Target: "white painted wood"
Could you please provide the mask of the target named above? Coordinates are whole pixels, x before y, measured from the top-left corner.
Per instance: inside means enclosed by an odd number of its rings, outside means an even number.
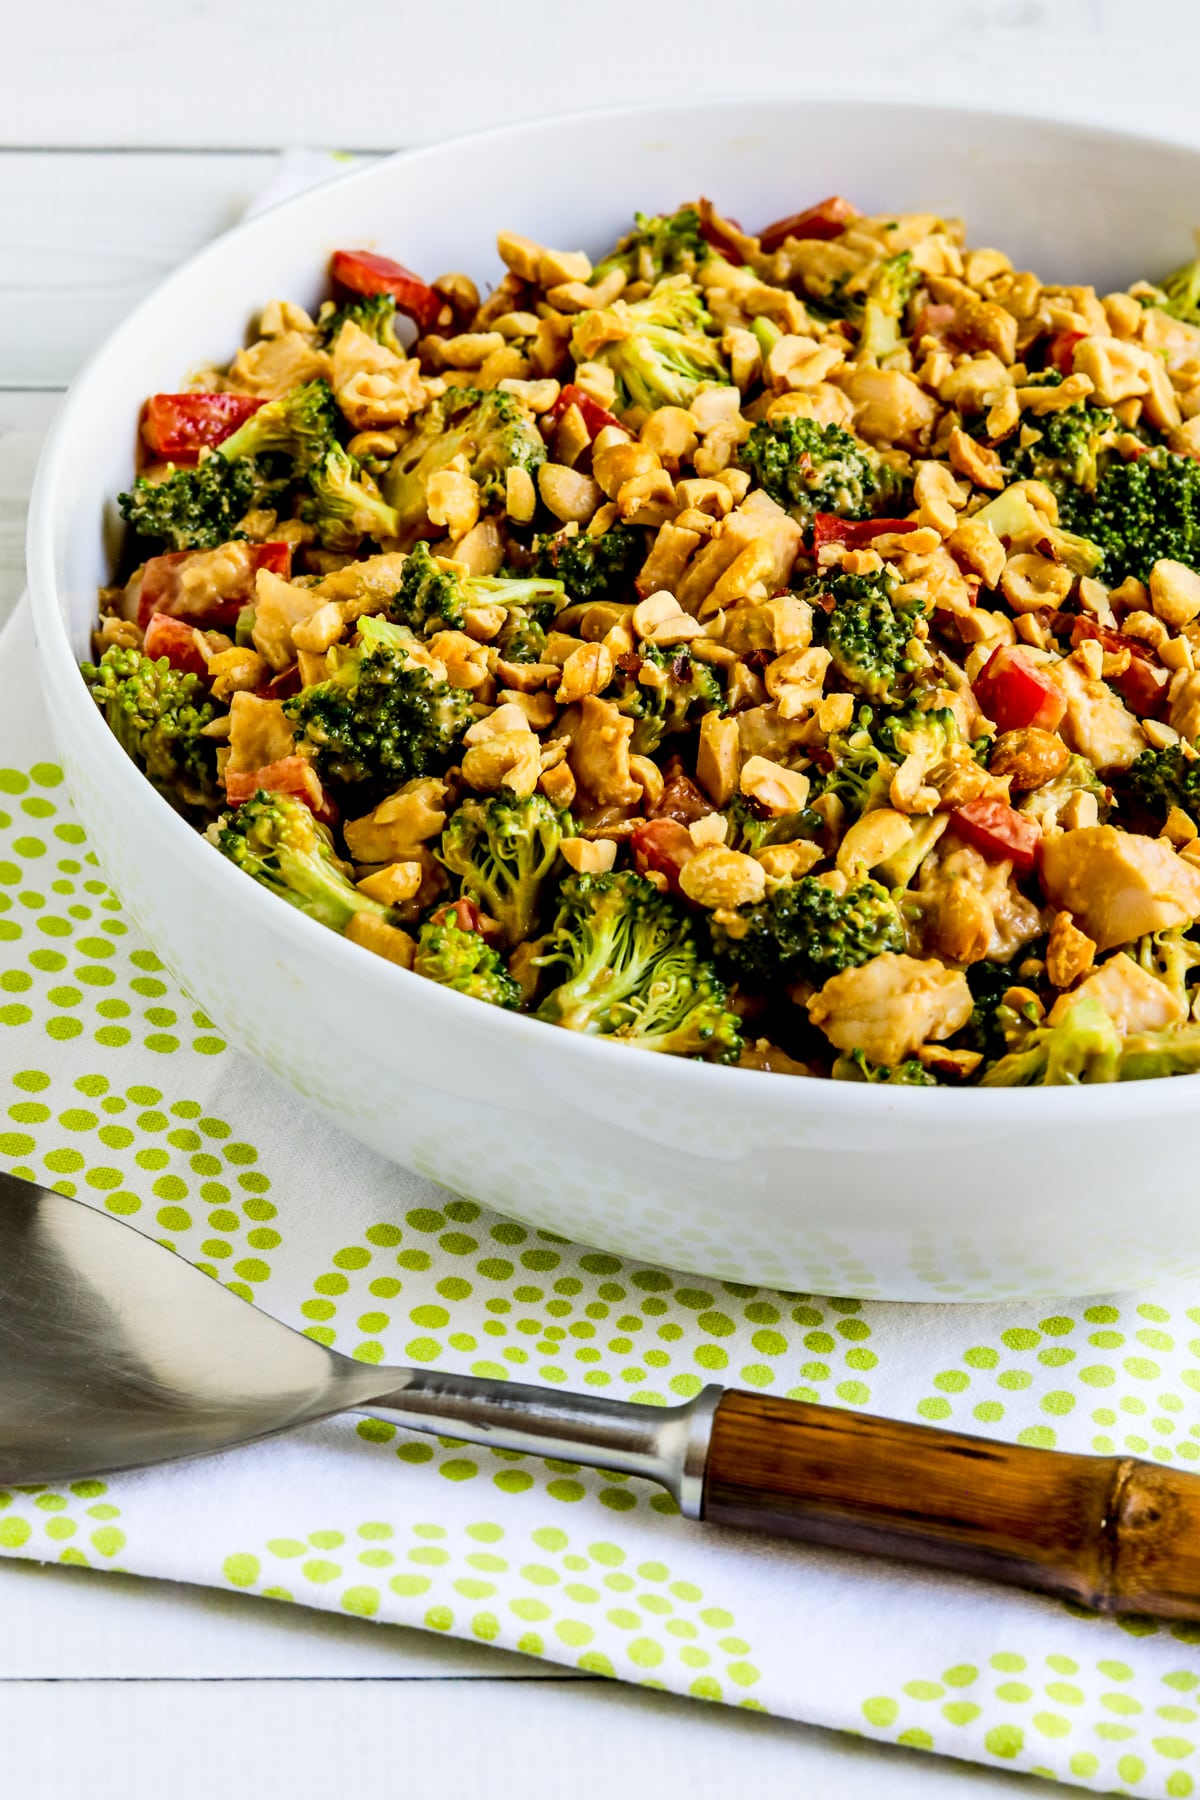
[[[5,1792],[45,1800],[76,1793],[103,1800],[198,1800],[250,1796],[274,1800],[318,1800],[360,1794],[426,1800],[563,1800],[563,1796],[644,1795],[656,1800],[724,1800],[745,1794],[809,1796],[816,1800],[1017,1800],[1016,1778],[905,1751],[882,1753],[862,1741],[599,1682],[265,1682],[116,1684],[95,1682],[51,1685],[0,1684],[0,1756]]]
[[[60,399],[55,392],[7,393],[0,390],[0,626],[5,621],[23,587],[25,513],[38,453]]]
[[[296,0],[284,11],[271,0],[62,0],[53,8],[11,5],[6,10],[0,86],[0,142],[12,145],[274,145],[305,140],[386,150],[529,115],[668,95],[845,89],[891,96],[918,91],[925,96],[1114,120],[1142,108],[1164,131],[1191,132],[1194,98],[1189,81],[1171,78],[1196,26],[1191,0],[970,0],[865,0],[852,10],[801,0],[692,0],[685,13],[635,0],[609,0],[601,10],[518,0],[492,7],[475,0],[392,0],[359,8],[337,34],[325,0]]]

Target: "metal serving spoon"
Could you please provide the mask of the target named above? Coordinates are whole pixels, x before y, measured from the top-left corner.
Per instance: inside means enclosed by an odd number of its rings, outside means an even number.
[[[989,1577],[1109,1610],[1200,1617],[1200,1479],[1156,1464],[1039,1451],[829,1408],[708,1387],[685,1405],[657,1408],[496,1380],[355,1362],[306,1338],[249,1306],[183,1260],[109,1214],[0,1173],[0,1484],[42,1484],[216,1452],[346,1411],[367,1412],[403,1428],[640,1476],[668,1488],[686,1516]]]

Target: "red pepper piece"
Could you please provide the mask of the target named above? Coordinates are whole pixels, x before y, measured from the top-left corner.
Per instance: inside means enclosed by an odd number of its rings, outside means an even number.
[[[957,834],[991,860],[1011,860],[1016,871],[1025,875],[1033,870],[1041,829],[1035,821],[1019,813],[1004,801],[993,798],[980,798],[950,812],[950,826]]]
[[[292,545],[278,541],[262,544],[236,542],[210,550],[191,550],[167,553],[151,558],[143,565],[138,596],[138,622],[144,626],[155,612],[187,620],[206,628],[232,628],[242,607],[255,598],[255,578],[259,569],[266,569],[286,579],[290,575]],[[206,570],[211,572],[211,579],[205,579]]]
[[[798,213],[773,222],[760,233],[760,244],[763,252],[770,252],[781,246],[786,238],[828,240],[839,236],[853,219],[862,216],[861,211],[845,198],[833,195]]]
[[[395,300],[397,309],[413,320],[421,331],[427,331],[435,323],[443,304],[442,297],[413,272],[397,262],[369,251],[337,250],[331,260],[331,274],[335,283],[352,292],[366,296],[390,293]]]
[[[590,438],[594,441],[600,431],[608,427],[624,430],[619,419],[596,402],[585,390],[574,384],[567,384],[562,389],[549,414],[556,422],[573,403],[581,413]]]
[[[176,670],[201,676],[207,676],[207,661],[201,647],[201,634],[191,625],[161,613],[153,613],[146,628],[143,644],[144,655],[156,660],[165,657]]]
[[[906,533],[916,529],[914,521],[905,519],[886,519],[846,520],[837,515],[819,512],[814,516],[813,549],[817,555],[825,545],[838,544],[850,549],[863,548],[875,538],[886,533]]]
[[[1073,647],[1090,638],[1098,641],[1112,655],[1128,649],[1131,657],[1129,665],[1121,675],[1112,678],[1112,683],[1130,710],[1139,717],[1152,718],[1160,714],[1170,680],[1170,672],[1157,664],[1148,645],[1138,639],[1082,616],[1074,620],[1071,629],[1071,640]]]
[[[300,692],[302,687],[298,663],[294,663],[284,671],[272,677],[256,691],[258,697],[281,700]]]
[[[249,800],[260,790],[288,795],[303,801],[321,822],[332,825],[338,817],[336,806],[325,793],[316,770],[311,761],[296,753],[253,771],[236,772],[226,767],[224,778],[226,796],[231,806],[239,806]]]
[[[975,696],[985,715],[1002,731],[1032,727],[1054,732],[1066,712],[1065,698],[1050,677],[1033,663],[1016,646],[1002,645],[994,651],[973,685]]]
[[[1075,347],[1088,334],[1069,330],[1056,332],[1049,340],[1046,352],[1047,366],[1067,376],[1073,372]]]
[[[918,316],[911,336],[914,344],[918,344],[923,337],[928,336],[943,344],[953,340],[954,333],[953,328],[957,319],[957,310],[955,306],[944,303],[930,303],[924,307]]]
[[[146,402],[141,429],[145,444],[156,457],[180,464],[195,464],[202,448],[214,448],[225,440],[265,403],[261,398],[241,394],[196,392],[178,394],[162,393],[151,396]]]
[[[636,868],[640,873],[655,872],[665,877],[672,894],[681,895],[679,878],[684,864],[697,852],[687,828],[675,818],[658,818],[637,823],[631,834],[630,842]]]

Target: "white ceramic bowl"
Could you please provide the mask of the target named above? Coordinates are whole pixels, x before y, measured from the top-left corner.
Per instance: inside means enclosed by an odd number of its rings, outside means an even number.
[[[275,295],[316,303],[328,253],[341,243],[375,243],[426,273],[464,266],[482,282],[497,278],[494,233],[503,225],[549,243],[598,252],[626,228],[634,209],[662,210],[703,192],[751,226],[839,190],[868,210],[927,209],[967,217],[972,243],[997,245],[1046,278],[1093,280],[1101,290],[1178,264],[1200,212],[1200,154],[1143,139],[994,115],[825,101],[675,105],[536,122],[402,156],[299,197],[229,233],[169,279],[115,333],[72,388],[42,460],[30,514],[29,576],[48,707],[77,806],[107,872],[163,958],[230,1036],[340,1125],[397,1161],[543,1229],[681,1269],[776,1287],[915,1300],[980,1299],[1097,1291],[1200,1270],[1194,1078],[1078,1090],[974,1091],[879,1089],[714,1068],[611,1046],[475,1003],[374,958],[273,899],[217,855],[155,795],[109,734],[77,674],[115,538],[114,494],[128,484],[137,412],[147,392],[175,387],[191,366],[231,355],[257,307]]]

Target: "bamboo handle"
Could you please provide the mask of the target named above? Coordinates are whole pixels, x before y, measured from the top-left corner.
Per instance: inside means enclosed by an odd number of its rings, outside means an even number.
[[[1027,1448],[831,1408],[730,1392],[715,1412],[700,1514],[705,1520],[982,1577],[1067,1598],[1098,1611],[1138,1613],[1167,1618],[1200,1618],[1200,1477],[1130,1458],[1094,1457]]]

